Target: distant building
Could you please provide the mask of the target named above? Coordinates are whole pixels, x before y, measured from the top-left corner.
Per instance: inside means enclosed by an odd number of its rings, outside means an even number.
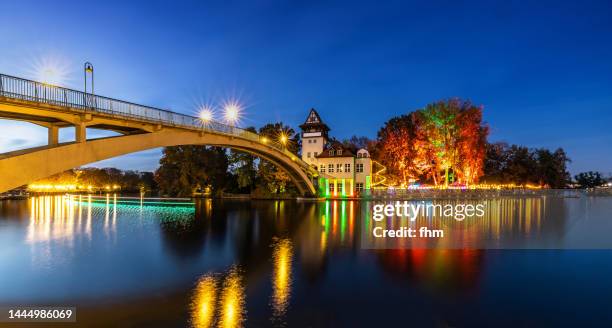
[[[371,181],[372,163],[369,152],[364,149],[359,149],[356,154],[338,142],[330,141],[328,136],[329,128],[323,121],[315,109],[311,109],[306,121],[300,127],[302,131],[302,146],[301,150],[302,160],[310,164],[320,172],[319,187],[321,194],[327,197],[345,197],[356,196],[369,192]]]

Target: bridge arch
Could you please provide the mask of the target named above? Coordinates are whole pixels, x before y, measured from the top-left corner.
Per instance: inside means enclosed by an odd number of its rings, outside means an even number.
[[[162,147],[182,145],[204,145],[225,147],[249,153],[269,161],[286,171],[293,181],[302,195],[314,196],[316,191],[312,180],[299,164],[297,156],[290,156],[274,147],[261,143],[232,136],[202,131],[197,131],[174,128],[164,128],[155,132],[87,140],[83,142],[74,142],[15,152],[0,158],[0,170],[2,177],[0,181],[0,192],[6,191],[61,172],[95,162],[135,152]]]

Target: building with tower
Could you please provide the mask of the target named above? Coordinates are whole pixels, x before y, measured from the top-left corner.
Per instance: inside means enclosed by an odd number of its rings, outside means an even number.
[[[369,193],[371,182],[372,163],[369,152],[365,149],[360,149],[355,152],[339,142],[328,139],[329,127],[324,123],[316,110],[312,108],[306,120],[300,127],[302,140],[301,153],[302,159],[317,169],[321,174],[318,182],[321,195],[332,198],[343,197],[355,197]]]

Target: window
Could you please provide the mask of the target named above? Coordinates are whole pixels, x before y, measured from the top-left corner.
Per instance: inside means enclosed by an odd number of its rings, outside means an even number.
[[[309,152],[307,152],[307,158],[310,158],[311,157],[311,153]]]
[[[363,163],[358,163],[357,162],[356,167],[355,169],[356,173],[363,173]]]
[[[333,150],[329,150],[329,156],[334,156],[334,150],[332,149]]]
[[[320,172],[323,173],[327,172],[326,171],[325,165],[322,165],[320,168]]]
[[[330,193],[333,193],[334,191],[334,185],[336,184],[332,183],[329,183],[329,189]]]
[[[348,173],[352,172],[351,171],[351,165],[348,163],[346,164],[345,165],[344,171]]]
[[[337,185],[338,193],[342,193],[343,192],[343,188],[341,187],[343,187],[342,183],[338,183]]]
[[[356,183],[356,191],[358,192],[362,192],[363,190],[363,183]]]
[[[337,152],[338,155],[342,155],[342,149],[339,149]]]
[[[334,173],[334,166],[333,164],[329,164],[328,167],[328,172],[330,173]]]
[[[311,141],[309,138],[308,143],[312,143],[312,139]]]
[[[338,172],[342,172],[342,164],[337,164],[336,167],[336,171]]]
[[[319,154],[316,152],[315,152],[313,153],[313,157],[315,157]]]
[[[317,141],[317,139],[315,139],[311,141],[313,142],[311,143],[316,143]]]

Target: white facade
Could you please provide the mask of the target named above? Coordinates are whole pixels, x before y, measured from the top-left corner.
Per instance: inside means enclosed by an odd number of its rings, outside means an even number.
[[[319,185],[324,196],[329,197],[347,197],[356,196],[363,193],[371,187],[372,162],[368,150],[361,149],[355,154],[338,142],[332,144],[328,142],[327,133],[329,129],[322,121],[317,112],[312,109],[305,123],[300,126],[303,130],[302,135],[302,142],[301,155],[303,160],[308,163],[317,168],[320,173]]]
[[[321,132],[313,132],[309,133],[303,133],[302,138],[302,147],[301,152],[302,156],[302,160],[308,163],[316,166],[316,156],[322,153],[324,147],[327,141]]]

